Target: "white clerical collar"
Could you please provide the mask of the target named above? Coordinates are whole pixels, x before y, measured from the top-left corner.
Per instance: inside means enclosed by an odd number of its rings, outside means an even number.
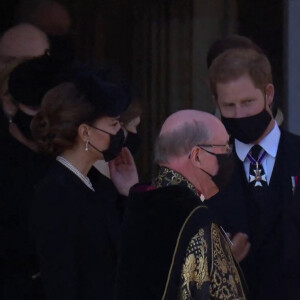
[[[268,154],[269,155],[275,158],[277,153],[278,147],[279,142],[281,133],[277,123],[275,120],[273,129],[261,140],[259,144]],[[253,147],[253,144],[246,144],[236,139],[235,140],[235,148],[237,155],[241,161],[244,161],[251,148]]]

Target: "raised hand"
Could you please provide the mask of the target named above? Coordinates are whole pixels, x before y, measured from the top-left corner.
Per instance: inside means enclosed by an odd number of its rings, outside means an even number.
[[[113,160],[109,162],[110,175],[111,179],[116,187],[120,194],[128,196],[130,188],[135,184],[138,183],[138,175],[135,163],[133,158],[129,150],[125,146],[121,151],[119,155]]]

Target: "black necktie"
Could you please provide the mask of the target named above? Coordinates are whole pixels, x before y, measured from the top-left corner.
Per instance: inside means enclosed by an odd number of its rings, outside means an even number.
[[[262,161],[267,153],[264,151],[260,145],[254,145],[249,152],[247,156],[250,162],[249,177],[249,182],[252,187],[257,188],[265,187],[267,186],[267,182],[264,170],[262,165]]]

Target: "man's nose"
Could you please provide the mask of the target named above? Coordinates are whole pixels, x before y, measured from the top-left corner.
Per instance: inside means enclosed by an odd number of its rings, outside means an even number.
[[[241,109],[243,108],[239,106],[235,106],[234,114],[234,118],[240,118],[245,117],[245,113],[243,109]]]

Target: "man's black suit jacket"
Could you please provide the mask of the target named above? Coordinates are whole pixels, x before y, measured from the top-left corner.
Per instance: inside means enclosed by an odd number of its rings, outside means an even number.
[[[291,177],[300,175],[300,137],[282,130],[276,158],[270,182],[267,190],[258,202],[249,186],[246,178],[243,164],[234,153],[236,163],[234,172],[230,183],[226,189],[208,201],[207,205],[216,212],[220,223],[228,233],[234,234],[238,232],[243,232],[248,234],[251,246],[248,256],[241,262],[241,265],[248,283],[252,299],[258,300],[263,299],[296,299],[292,297],[293,292],[287,285],[292,276],[290,267],[292,258],[291,253],[293,240],[292,235],[294,224],[290,222],[291,205],[294,194]]]

